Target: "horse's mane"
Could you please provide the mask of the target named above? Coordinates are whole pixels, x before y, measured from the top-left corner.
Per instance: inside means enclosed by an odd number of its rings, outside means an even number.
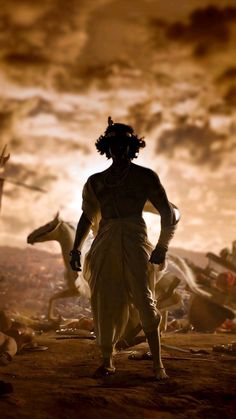
[[[62,221],[65,223],[71,228],[74,230],[76,230],[76,223],[69,221]]]

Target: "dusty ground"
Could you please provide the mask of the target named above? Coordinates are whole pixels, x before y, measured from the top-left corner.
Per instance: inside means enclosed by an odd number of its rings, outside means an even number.
[[[166,334],[163,338],[163,342],[167,344],[178,345],[184,348],[203,348],[209,350],[209,355],[196,355],[174,351],[167,352],[163,350],[163,356],[170,379],[166,384],[160,384],[153,379],[151,361],[137,361],[127,360],[128,352],[119,352],[116,357],[117,372],[115,376],[103,380],[92,378],[92,374],[100,362],[99,352],[93,340],[56,340],[53,333],[42,335],[39,339],[40,343],[48,346],[48,350],[44,352],[25,352],[15,357],[12,363],[6,367],[1,367],[0,378],[13,384],[15,393],[0,398],[0,415],[1,419],[16,418],[84,418],[151,418],[234,418],[236,414],[236,382],[235,378],[236,366],[236,358],[211,352],[213,344],[228,343],[236,339],[236,335],[222,334],[213,335],[187,334]],[[146,344],[141,344],[134,349],[146,349]]]
[[[236,358],[212,352],[212,345],[236,341],[236,335],[224,334],[205,335],[195,334],[167,334],[163,336],[163,343],[179,346],[183,348],[199,348],[209,350],[209,355],[195,355],[176,351],[162,352],[170,379],[166,384],[160,384],[153,379],[151,361],[128,361],[128,352],[119,352],[116,357],[117,375],[105,380],[93,379],[92,375],[101,362],[99,351],[94,341],[88,340],[56,340],[54,331],[38,337],[40,344],[48,346],[48,350],[44,352],[25,352],[15,357],[9,366],[0,368],[0,380],[13,383],[14,391],[11,395],[0,397],[0,419],[20,418],[40,419],[63,418],[102,419],[131,418],[157,419],[182,418],[236,418],[236,383],[235,376]],[[0,247],[0,308],[31,317],[46,315],[49,297],[55,292],[64,287],[63,274],[63,267],[60,255],[54,255],[31,248],[23,249]],[[76,317],[87,312],[87,307],[78,299],[67,299],[57,304],[57,311],[66,317]],[[147,345],[143,344],[131,349],[145,349]]]

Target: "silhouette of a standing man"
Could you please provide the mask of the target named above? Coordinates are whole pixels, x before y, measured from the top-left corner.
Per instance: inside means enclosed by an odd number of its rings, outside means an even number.
[[[96,147],[100,154],[104,154],[113,161],[111,165],[107,170],[90,176],[85,185],[83,191],[82,215],[78,223],[73,249],[71,253],[71,265],[74,270],[81,270],[80,257],[80,249],[96,217],[100,212],[101,219],[98,232],[86,257],[83,269],[84,276],[88,280],[91,291],[91,305],[94,318],[96,337],[103,356],[103,363],[96,372],[96,376],[105,376],[115,373],[115,368],[113,362],[113,348],[123,333],[129,317],[129,306],[132,304],[138,309],[141,323],[147,339],[153,359],[154,373],[157,379],[165,379],[167,376],[161,359],[159,325],[161,316],[153,300],[152,287],[154,271],[154,264],[164,264],[169,242],[174,234],[175,226],[177,222],[176,213],[167,198],[166,193],[157,176],[152,170],[132,163],[133,159],[137,157],[140,148],[145,147],[145,142],[137,136],[131,126],[119,123],[114,123],[109,116],[107,131],[96,141]],[[147,238],[146,226],[142,216],[142,212],[147,199],[151,202],[161,216],[161,234],[154,250]]]

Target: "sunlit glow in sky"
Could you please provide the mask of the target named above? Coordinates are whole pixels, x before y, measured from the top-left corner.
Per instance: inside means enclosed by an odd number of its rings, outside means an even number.
[[[65,2],[64,6],[57,0],[36,2],[9,0],[0,7],[0,85],[1,89],[0,108],[0,147],[7,143],[11,156],[4,174],[6,178],[2,203],[0,245],[25,246],[27,234],[52,218],[59,209],[64,220],[77,221],[81,213],[81,193],[84,182],[92,173],[106,169],[111,162],[96,152],[94,143],[106,128],[108,114],[116,121],[131,124],[140,136],[144,136],[147,145],[135,163],[150,167],[158,173],[171,201],[181,208],[182,218],[172,246],[199,251],[218,251],[223,247],[229,247],[235,238],[236,219],[235,215],[236,165],[235,147],[236,107],[236,6],[234,0],[186,1],[136,0],[135,7],[125,0],[99,0],[95,2]],[[160,228],[158,215],[145,214],[151,241],[156,243]],[[44,193],[11,183],[9,180],[44,189]],[[58,248],[53,244],[40,246],[53,251]]]

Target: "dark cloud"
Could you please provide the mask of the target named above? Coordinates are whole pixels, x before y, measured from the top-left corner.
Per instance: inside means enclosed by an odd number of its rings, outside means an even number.
[[[85,65],[76,63],[71,65],[64,70],[62,68],[55,71],[53,84],[56,89],[61,92],[71,91],[74,92],[82,92],[88,90],[92,85],[96,84],[96,87],[102,90],[107,90],[112,88],[114,82],[114,78],[118,76],[124,80],[126,79],[133,80],[137,78],[136,68],[132,61],[116,59],[108,62],[100,63],[96,63]]]
[[[226,136],[217,134],[207,126],[200,127],[186,123],[173,129],[164,130],[158,140],[157,148],[156,149],[157,153],[163,153],[170,158],[177,156],[179,151],[184,150],[189,152],[190,159],[193,164],[200,165],[206,165],[213,168],[217,167],[222,163],[222,159],[226,150],[231,151],[229,141]],[[218,147],[215,147],[216,143]]]
[[[37,54],[34,52],[29,51],[26,53],[12,53],[6,54],[3,58],[3,59],[7,64],[12,65],[19,67],[22,66],[22,67],[31,66],[39,66],[44,65],[42,66],[48,65],[49,61],[49,60],[44,57],[43,55]]]
[[[216,81],[219,83],[223,83],[227,82],[236,81],[236,66],[229,66],[231,67],[227,68],[218,76]]]
[[[165,21],[162,19],[156,18],[152,18],[148,23],[149,27],[151,31],[151,35],[150,40],[153,46],[159,50],[166,47],[166,32],[168,31],[169,23]]]
[[[221,100],[215,103],[210,106],[209,106],[208,110],[209,114],[213,114],[224,116],[228,116],[232,114],[232,107],[225,103],[226,102]]]
[[[72,151],[78,150],[87,155],[90,151],[89,147],[81,142],[78,134],[78,141],[65,134],[65,138],[58,138],[51,135],[40,135],[37,131],[37,125],[31,133],[29,128],[28,132],[21,135],[20,131],[22,122],[28,121],[28,125],[41,115],[46,116],[52,115],[55,119],[55,124],[63,125],[66,133],[67,127],[69,132],[75,130],[79,132],[78,111],[76,107],[66,111],[61,111],[57,108],[58,104],[49,101],[40,96],[33,96],[27,99],[3,101],[0,104],[0,124],[1,134],[10,145],[11,152],[16,153],[23,153],[27,152],[31,154],[37,153],[44,156],[46,152],[54,154],[56,149],[58,155]]]
[[[33,187],[38,187],[42,188],[49,185],[50,183],[55,181],[58,177],[54,173],[50,173],[50,169],[46,168],[43,164],[33,168],[28,166],[23,163],[12,163],[9,160],[4,173],[5,181],[15,185],[10,193],[14,195],[19,188],[20,184],[24,184]],[[19,185],[16,184],[19,183]]]
[[[236,106],[236,82],[235,84],[230,86],[227,91],[224,97],[225,100],[228,105],[235,108]]]
[[[126,74],[133,70],[134,66],[131,61],[116,59],[118,60],[114,60],[107,63],[96,65],[97,64],[91,65],[86,67],[81,70],[80,74],[83,78],[94,79],[95,77],[103,80],[109,77],[117,74],[121,74],[122,76],[122,73]]]
[[[1,110],[0,111],[0,126],[1,132],[7,128],[12,115],[12,112]]]
[[[36,175],[36,171],[35,170],[26,168],[23,164],[20,164],[12,163],[10,160],[6,166],[5,173],[7,179],[7,177],[14,178],[14,176],[17,180],[19,178],[23,181],[27,180],[35,176]]]
[[[8,77],[22,85],[35,85],[47,87],[47,82],[50,81],[50,71],[57,73],[60,66],[70,69],[71,63],[71,55],[68,49],[68,43],[64,44],[65,39],[69,38],[69,43],[73,43],[74,56],[78,57],[80,49],[78,39],[78,32],[80,29],[80,14],[84,2],[73,0],[66,2],[59,0],[53,1],[41,1],[38,6],[26,1],[19,2],[9,1],[0,11],[0,55],[1,65],[5,70]]]
[[[43,159],[49,156],[57,155],[57,157],[65,155],[70,152],[79,151],[84,154],[88,155],[91,151],[89,146],[80,142],[79,135],[78,136],[78,142],[70,138],[65,138],[63,139],[46,135],[44,136],[20,137],[14,136],[11,141],[10,145],[13,152],[17,154],[24,153],[28,153],[32,155],[36,155]]]
[[[233,38],[236,34],[233,25],[235,21],[235,8],[221,8],[229,1],[213,0],[219,6],[198,10],[188,15],[194,8],[210,3],[206,1],[181,0],[181,6],[172,0],[136,0],[135,6],[126,0],[99,0],[91,2],[84,0],[42,0],[38,2],[30,0],[0,0],[0,70],[2,89],[0,100],[0,127],[4,145],[8,141],[11,158],[6,167],[6,177],[20,184],[5,184],[2,211],[3,229],[14,236],[18,225],[23,237],[35,224],[35,219],[42,218],[61,205],[69,205],[64,211],[71,218],[77,218],[82,183],[91,171],[96,170],[100,165],[93,143],[104,127],[105,116],[111,113],[114,119],[131,123],[139,135],[144,135],[156,149],[158,156],[153,156],[153,146],[146,152],[151,168],[166,163],[166,175],[177,203],[180,202],[186,217],[184,222],[189,223],[196,212],[195,204],[202,195],[197,193],[201,185],[186,176],[201,171],[205,186],[215,193],[208,200],[208,204],[199,204],[199,212],[203,225],[200,240],[217,246],[215,238],[208,241],[207,223],[210,219],[215,233],[215,220],[213,216],[214,195],[221,196],[222,211],[230,207],[225,198],[228,193],[232,202],[233,144],[233,126],[235,119],[235,71]],[[222,227],[217,231],[218,243],[232,234],[225,229],[226,215],[222,220]],[[19,183],[45,189],[48,193],[33,192]],[[195,197],[193,205],[186,194],[186,185]],[[207,57],[207,60],[195,60],[192,51],[199,56]],[[178,185],[174,182],[170,179],[179,179]],[[213,174],[216,167],[217,177]],[[203,122],[210,120],[208,125]]]
[[[216,79],[216,84],[224,91],[223,96],[223,98],[227,106],[231,108],[235,108],[236,106],[236,66],[232,65],[227,68],[223,71],[221,73]]]
[[[60,92],[78,92],[86,90],[95,81],[98,87],[105,90],[112,87],[111,77],[116,76],[132,79],[136,77],[132,68],[145,67],[141,52],[137,55],[137,48],[145,49],[149,46],[146,37],[146,20],[143,16],[143,12],[146,5],[144,0],[136,2],[135,15],[131,6],[114,0],[100,0],[96,2],[87,2],[83,0],[71,0],[67,3],[63,0],[41,1],[41,13],[36,13],[30,24],[28,14],[32,13],[35,6],[29,2],[23,2],[30,10],[20,10],[19,2],[11,1],[5,7],[5,12],[0,10],[0,14],[2,18],[2,32],[0,24],[0,57],[7,77],[24,86],[35,85],[45,87],[53,87]],[[123,5],[129,16],[124,19]],[[146,54],[145,63],[150,54]],[[137,37],[132,33],[137,30]],[[15,14],[13,11],[16,6]]]
[[[74,119],[75,114],[71,111],[66,112],[64,111],[59,111],[54,107],[58,105],[50,101],[41,96],[34,95],[32,97],[15,102],[12,107],[9,115],[19,114],[19,117],[23,116],[32,118],[41,114],[53,115],[60,120],[66,121],[70,121]]]
[[[2,120],[5,124],[8,123],[9,119],[20,117],[34,116],[40,113],[54,113],[54,111],[52,103],[40,96],[35,95],[25,99],[19,99],[13,98],[15,99],[8,98],[0,103],[0,125]]]
[[[77,71],[73,68],[69,68],[65,71],[62,69],[55,71],[54,76],[52,81],[53,87],[55,90],[61,93],[70,92],[77,93],[87,89],[87,85],[81,81]]]
[[[128,121],[129,119],[131,125],[134,126],[138,134],[148,132],[159,125],[162,121],[163,117],[162,111],[151,112],[150,109],[152,103],[149,99],[148,101],[140,102],[136,103],[129,108],[129,112]]]
[[[36,96],[32,99],[34,100],[34,104],[33,102],[30,111],[29,109],[28,116],[31,117],[32,117],[41,113],[48,113],[46,114],[54,113],[52,104],[48,101],[41,97],[38,97]]]
[[[226,46],[230,39],[231,34],[230,27],[230,23],[236,21],[236,8],[232,7],[218,8],[214,6],[210,6],[203,9],[198,9],[191,13],[189,19],[189,23],[176,22],[170,25],[166,31],[167,38],[172,41],[177,41],[194,45],[194,50],[193,52],[196,57],[204,56],[219,47]]]

